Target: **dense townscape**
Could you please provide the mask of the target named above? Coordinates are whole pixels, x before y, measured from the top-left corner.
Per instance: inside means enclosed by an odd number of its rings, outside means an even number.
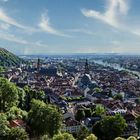
[[[0,0],[0,140],[140,140],[140,0]]]
[[[15,65],[6,65],[9,63],[4,64],[2,59],[3,64],[0,69],[0,135],[0,139],[17,140],[35,139],[46,140],[75,140],[73,139],[82,140],[106,140],[116,140],[129,139],[134,140],[139,138],[140,118],[140,85],[139,62],[140,57],[130,59],[131,56],[125,56],[123,57],[118,55],[110,56],[109,54],[104,56],[94,55],[75,55],[43,56],[21,56],[21,62]],[[132,70],[130,64],[136,65]],[[6,51],[8,57],[8,51],[2,49],[2,52]]]

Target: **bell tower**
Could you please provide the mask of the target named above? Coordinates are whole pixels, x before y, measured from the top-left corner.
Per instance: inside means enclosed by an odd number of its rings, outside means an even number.
[[[85,74],[89,74],[89,67],[88,60],[86,58],[85,67]]]
[[[40,64],[40,59],[38,57],[37,62],[37,72],[36,74],[37,78],[37,82],[39,80],[39,76]]]
[[[40,59],[38,57],[37,64],[37,71],[39,74],[40,66]]]

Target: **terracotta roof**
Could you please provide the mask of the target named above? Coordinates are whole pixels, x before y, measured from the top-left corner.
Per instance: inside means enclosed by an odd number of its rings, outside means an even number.
[[[10,122],[10,126],[13,127],[21,127],[25,125],[25,122],[22,120],[17,120],[19,119],[15,120],[11,120]]]

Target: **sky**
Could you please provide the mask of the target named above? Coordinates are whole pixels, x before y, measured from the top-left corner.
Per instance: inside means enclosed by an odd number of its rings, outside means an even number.
[[[12,52],[16,54],[23,55],[50,54],[56,54],[87,53],[111,53],[140,54],[140,0],[0,0],[0,47],[5,48]]]

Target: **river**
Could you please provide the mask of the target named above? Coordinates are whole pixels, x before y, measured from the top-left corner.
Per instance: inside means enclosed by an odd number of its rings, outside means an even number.
[[[107,66],[118,70],[120,71],[123,70],[134,74],[138,76],[139,80],[140,78],[140,72],[134,71],[121,67],[120,66],[120,65],[115,63],[114,65],[112,62],[112,64],[105,62],[104,62],[101,60],[94,60],[93,62],[104,66],[107,67]]]

